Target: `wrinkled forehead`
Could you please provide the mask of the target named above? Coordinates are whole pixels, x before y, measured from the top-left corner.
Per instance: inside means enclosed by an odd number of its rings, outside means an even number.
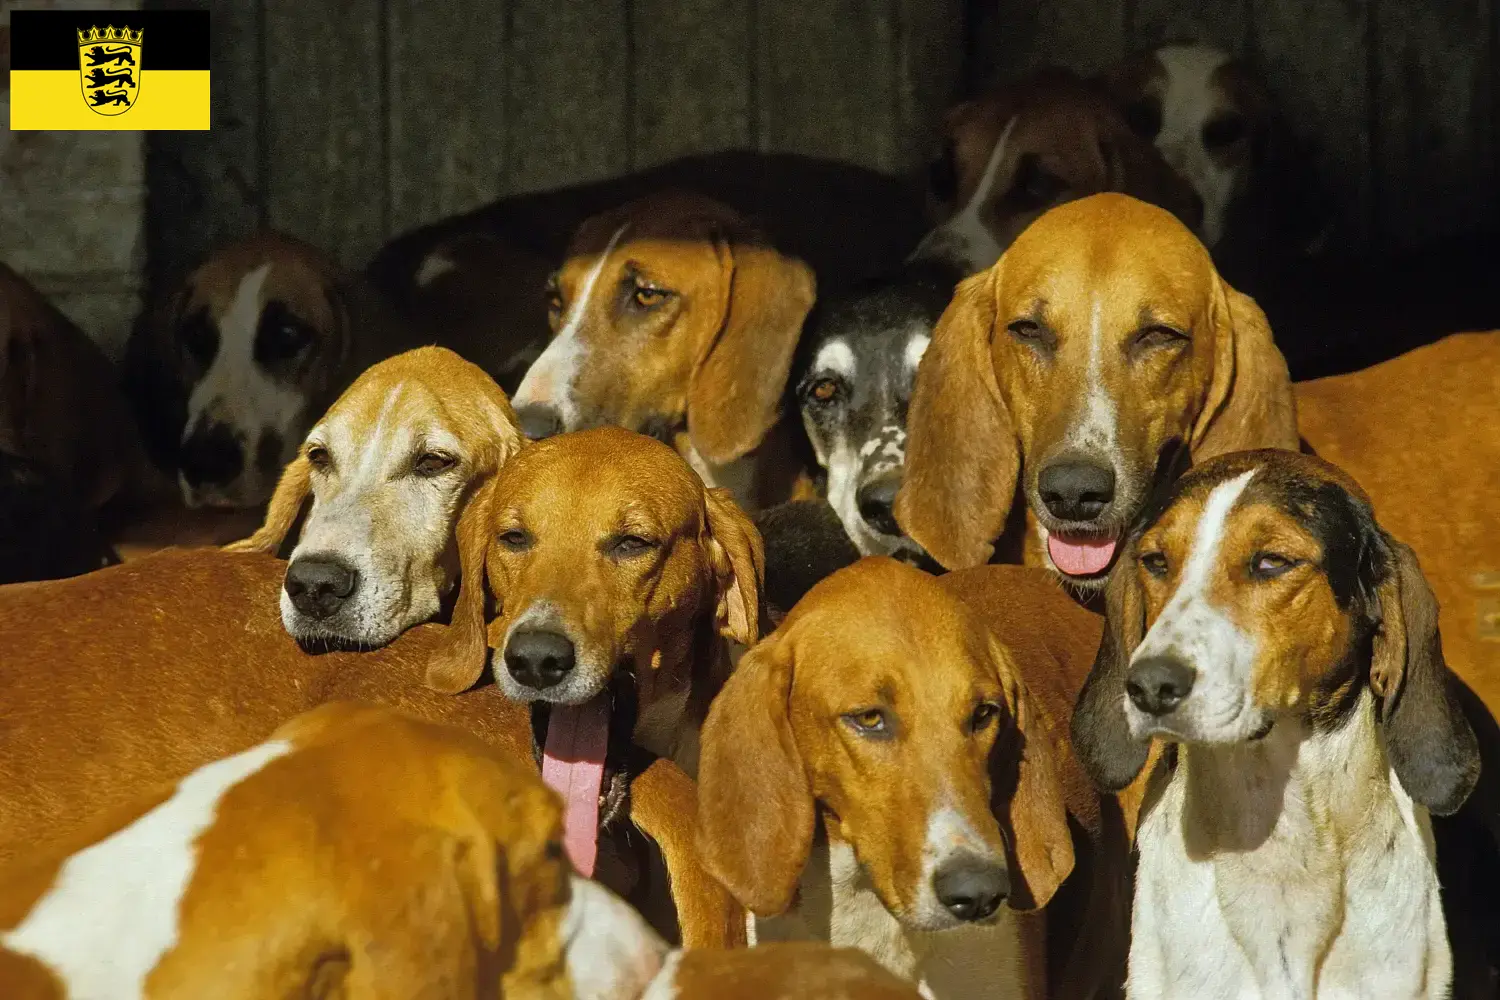
[[[565,261],[558,273],[558,281],[566,286],[583,280],[594,270],[616,271],[630,265],[648,269],[663,269],[702,264],[714,257],[711,221],[704,217],[665,209],[660,213],[640,211],[593,219],[582,226],[569,247]]]
[[[309,433],[309,440],[322,440],[333,450],[368,449],[380,452],[399,451],[406,445],[419,441],[430,447],[452,446],[458,442],[459,434],[440,395],[424,382],[380,379],[367,381],[350,390]]]
[[[582,529],[610,529],[624,525],[642,531],[675,532],[699,528],[704,506],[703,485],[688,465],[667,446],[643,437],[622,433],[609,433],[588,441],[574,441],[574,435],[565,435],[530,444],[506,464],[496,484],[495,507],[499,517],[519,516],[532,526],[553,525]]]

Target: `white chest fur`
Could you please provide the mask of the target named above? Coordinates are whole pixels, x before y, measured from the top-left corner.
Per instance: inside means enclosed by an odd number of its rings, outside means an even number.
[[[1174,773],[1159,772],[1138,837],[1140,855],[1134,904],[1127,995],[1133,998],[1213,1000],[1327,1000],[1435,998],[1446,997],[1451,977],[1451,957],[1440,903],[1429,817],[1401,788],[1381,748],[1368,691],[1339,730],[1315,735],[1284,722],[1262,741],[1230,747],[1183,747]]]
[[[1028,983],[1016,916],[1004,905],[993,924],[926,933],[906,930],[883,905],[850,846],[817,838],[801,879],[798,903],[785,915],[755,922],[756,941],[820,939],[838,947],[854,947],[866,952],[891,972],[917,982],[922,996],[935,1000],[1009,1000],[1042,995]]]

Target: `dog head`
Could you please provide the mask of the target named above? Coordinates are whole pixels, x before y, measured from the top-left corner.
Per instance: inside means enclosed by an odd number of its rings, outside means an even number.
[[[1344,472],[1312,456],[1266,450],[1224,456],[1191,471],[1143,518],[1108,586],[1106,636],[1074,715],[1073,736],[1081,758],[1102,787],[1118,788],[1135,777],[1152,737],[1187,743],[1227,745],[1260,739],[1280,724],[1302,725],[1313,731],[1335,728],[1370,690],[1387,753],[1406,792],[1438,814],[1450,813],[1461,805],[1479,776],[1476,739],[1451,690],[1452,680],[1442,655],[1435,600],[1411,550],[1381,530],[1364,492]]]
[[[1220,279],[1202,243],[1170,213],[1126,196],[1105,193],[1055,208],[1024,233],[993,269],[964,281],[940,321],[918,374],[910,414],[906,479],[896,502],[897,520],[915,540],[949,569],[986,562],[1005,525],[1018,488],[1035,520],[1046,563],[1083,589],[1101,587],[1122,536],[1159,483],[1177,474],[1182,464],[1249,447],[1297,447],[1295,408],[1285,363],[1258,306]]]
[[[381,646],[409,627],[435,616],[459,573],[454,525],[478,492],[523,443],[508,401],[487,374],[446,349],[427,346],[386,359],[362,374],[315,425],[280,478],[262,529],[230,550],[275,552],[294,526],[309,496],[312,501],[291,556],[281,600],[282,619],[289,633],[304,642]]]
[[[696,453],[709,464],[724,464],[754,449],[777,419],[795,347],[816,289],[808,266],[773,249],[729,208],[698,195],[657,194],[588,220],[579,230],[554,281],[550,317],[555,336],[524,379],[514,398],[526,433],[532,438],[609,423],[670,440],[684,428]]]
[[[1169,167],[1149,141],[1138,137],[1104,96],[1068,70],[1048,69],[954,107],[944,119],[945,145],[931,172],[932,200],[943,220],[923,241],[912,256],[942,258],[968,275],[990,267],[1021,232],[1048,209],[1070,200],[1105,191],[1124,192],[1166,208],[1192,227],[1200,222],[1202,207],[1193,189]]]
[[[909,264],[898,274],[874,283],[820,309],[818,319],[803,339],[796,380],[796,393],[804,425],[818,461],[828,474],[827,497],[851,539],[862,554],[915,554],[917,548],[894,521],[893,506],[904,468],[907,412],[916,373],[935,326],[960,276],[942,263],[928,261]]]
[[[886,558],[871,556],[814,586],[773,634],[746,654],[711,707],[704,729],[700,781],[699,842],[707,867],[746,907],[765,917],[789,906],[807,860],[819,812],[831,838],[850,848],[884,906],[908,928],[931,931],[991,920],[1004,899],[1016,910],[1044,906],[1073,864],[1072,847],[1046,723],[1026,695],[1010,652],[966,605],[927,573]]]

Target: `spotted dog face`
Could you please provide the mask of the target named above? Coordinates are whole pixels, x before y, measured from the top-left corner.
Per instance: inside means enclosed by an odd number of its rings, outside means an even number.
[[[852,541],[863,555],[914,555],[921,549],[902,532],[891,511],[905,463],[906,417],[915,375],[935,325],[960,275],[940,262],[912,264],[897,275],[870,285],[831,305],[809,333],[795,389],[803,422],[820,464],[828,473],[827,497]]]

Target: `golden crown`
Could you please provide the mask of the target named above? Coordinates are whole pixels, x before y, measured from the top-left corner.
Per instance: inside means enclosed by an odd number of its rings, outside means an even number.
[[[87,32],[77,30],[78,40],[81,45],[93,42],[115,42],[141,45],[143,34],[143,29],[132,32],[130,28],[123,27],[117,31],[113,26],[108,26],[102,30],[95,26]]]

